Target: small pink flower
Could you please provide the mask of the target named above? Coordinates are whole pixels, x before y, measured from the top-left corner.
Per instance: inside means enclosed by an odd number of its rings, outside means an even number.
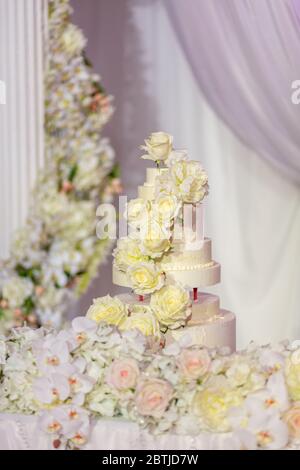
[[[284,414],[284,420],[287,425],[289,430],[289,434],[293,437],[298,438],[300,438],[300,402],[295,402],[291,408]]]
[[[211,362],[210,356],[206,349],[198,350],[188,350],[186,349],[181,352],[177,360],[177,364],[182,374],[186,379],[191,380],[195,380],[203,376],[208,372]]]
[[[139,373],[139,368],[137,362],[133,359],[122,359],[113,361],[109,368],[107,372],[106,380],[109,385],[118,390],[127,390],[135,387]]]
[[[157,418],[161,417],[167,408],[170,401],[172,397],[173,390],[171,384],[165,380],[155,379],[146,379],[139,383],[138,386],[136,395],[135,400],[138,412],[144,416],[152,416]]]

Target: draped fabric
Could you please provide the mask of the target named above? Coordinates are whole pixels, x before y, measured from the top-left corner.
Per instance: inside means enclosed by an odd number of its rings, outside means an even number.
[[[210,193],[205,204],[205,234],[213,240],[213,258],[222,264],[222,283],[211,290],[220,295],[222,307],[235,311],[237,318],[237,333],[238,347],[243,347],[251,340],[263,342],[300,338],[300,317],[299,313],[300,297],[299,239],[300,235],[300,193],[299,188],[241,142],[207,104],[183,52],[162,1],[124,0],[119,7],[113,2],[97,0],[73,0],[76,22],[83,28],[89,39],[88,53],[97,69],[102,73],[103,80],[115,96],[116,112],[109,129],[122,169],[122,177],[126,192],[133,196],[137,194],[137,185],[144,183],[146,162],[139,162],[139,145],[151,130],[164,130],[174,135],[174,143],[177,148],[187,148],[191,157],[202,162],[209,175]],[[92,290],[83,300],[79,312],[84,313],[92,297],[119,292],[119,288],[111,284],[110,261],[107,266],[108,272],[101,271],[101,277],[95,282]]]
[[[218,114],[248,146],[275,166],[285,175],[300,184],[300,106],[292,103],[292,82],[300,78],[300,9],[299,0],[229,0],[225,1],[215,0],[165,0],[165,4],[176,32],[200,89]]]
[[[120,419],[98,419],[94,421],[88,441],[83,450],[141,450],[199,450],[239,450],[239,441],[233,438],[231,433],[201,433],[196,436],[173,434],[169,433],[161,435],[150,434],[147,430],[143,430],[135,423]],[[53,450],[52,440],[53,436],[47,434],[40,429],[37,416],[29,416],[17,414],[10,414],[0,413],[0,450]]]

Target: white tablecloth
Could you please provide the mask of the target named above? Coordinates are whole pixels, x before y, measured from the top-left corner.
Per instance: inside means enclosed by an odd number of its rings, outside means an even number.
[[[137,424],[122,420],[110,419],[100,419],[94,423],[91,435],[88,444],[83,448],[97,450],[194,450],[232,448],[232,440],[228,434],[201,434],[195,438],[187,436],[175,435],[169,434],[161,436],[154,436],[143,430],[141,430]],[[8,414],[0,414],[0,450],[45,450],[52,449],[51,439],[37,427],[37,418],[33,416],[29,416]]]

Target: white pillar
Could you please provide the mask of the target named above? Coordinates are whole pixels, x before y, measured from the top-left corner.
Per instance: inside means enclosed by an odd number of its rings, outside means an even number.
[[[11,238],[14,231],[24,222],[28,210],[29,194],[35,180],[37,171],[44,159],[43,131],[43,34],[45,23],[46,0],[0,0],[0,87],[6,98],[4,105],[0,95],[0,258],[8,257]]]

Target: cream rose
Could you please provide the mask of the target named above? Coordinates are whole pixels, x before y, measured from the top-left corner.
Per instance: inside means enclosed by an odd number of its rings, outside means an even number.
[[[208,372],[211,362],[211,360],[208,352],[205,348],[201,350],[183,350],[180,354],[177,360],[177,364],[181,373],[185,379],[190,380],[196,380],[204,376]]]
[[[173,221],[173,220],[178,214],[181,207],[181,203],[180,203],[175,195],[160,193],[156,199],[154,205],[154,210],[162,224],[165,226],[169,226]]]
[[[92,300],[94,301],[88,310],[86,316],[92,320],[98,323],[102,321],[118,326],[126,317],[126,312],[124,304],[116,297],[113,298],[109,295]]]
[[[195,394],[192,404],[192,411],[195,415],[200,417],[209,430],[220,432],[225,432],[229,431],[230,427],[227,417],[230,408],[240,406],[243,400],[242,392],[237,388],[230,387],[227,380],[224,376],[214,376],[205,383],[205,388]]]
[[[294,361],[293,356],[287,359],[287,360],[285,372],[286,376],[286,380],[289,393],[292,399],[296,401],[300,401],[300,362]]]
[[[114,259],[114,263],[119,270],[126,272],[129,267],[138,262],[147,261],[148,257],[141,252],[140,243],[138,240],[134,240],[130,238],[124,238],[118,240],[117,248],[113,252]]]
[[[151,309],[141,307],[140,312],[137,306],[132,313],[121,323],[119,327],[121,331],[126,331],[130,330],[135,329],[139,330],[144,336],[154,336],[160,339],[160,326],[156,318],[151,311]]]
[[[149,159],[157,162],[160,161],[165,161],[168,157],[172,150],[173,137],[165,132],[153,132],[149,138],[145,140],[145,145],[140,147],[148,153],[140,157],[144,159]]]
[[[288,427],[290,435],[295,438],[300,439],[300,401],[294,403],[292,407],[284,414],[283,418]]]
[[[154,313],[161,324],[171,329],[175,329],[186,324],[187,319],[191,314],[191,303],[189,293],[179,285],[167,285],[151,296],[150,304]]]
[[[142,253],[151,257],[152,258],[159,258],[167,251],[171,248],[171,244],[169,238],[169,233],[168,229],[163,226],[158,220],[152,219],[146,227],[142,230],[140,234],[141,248]]]
[[[137,382],[137,379],[139,375],[139,370],[138,363],[134,359],[128,358],[114,360],[108,369],[106,378],[106,382],[115,389],[120,391],[134,388]]]
[[[176,196],[176,189],[171,178],[170,177],[169,173],[164,172],[157,176],[155,180],[155,193],[156,197],[158,197],[162,194],[172,196]]]
[[[168,158],[166,162],[166,165],[169,167],[173,164],[179,161],[184,161],[188,160],[188,155],[187,150],[183,149],[184,150],[174,150],[170,153]]]
[[[163,380],[152,378],[154,379],[147,379],[138,384],[135,400],[138,412],[144,416],[152,416],[156,418],[162,417],[164,412],[165,412],[172,397],[173,391],[171,384],[168,382]]]
[[[208,193],[208,178],[200,163],[196,161],[186,161],[182,160],[175,163],[170,167],[172,181],[176,189],[176,192],[185,203],[197,203],[203,200],[203,199]]]
[[[163,286],[165,279],[164,275],[161,271],[157,269],[156,265],[152,262],[139,262],[130,267],[127,272],[132,287],[135,293],[143,295],[151,293],[159,289]]]
[[[125,213],[125,217],[128,221],[128,224],[134,227],[144,225],[142,224],[147,222],[148,212],[150,208],[149,202],[146,201],[140,198],[136,198],[129,201],[127,205]]]

